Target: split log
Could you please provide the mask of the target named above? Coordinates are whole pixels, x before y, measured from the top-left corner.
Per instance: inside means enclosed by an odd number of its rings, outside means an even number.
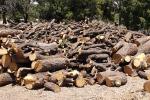
[[[0,86],[2,86],[10,84],[13,82],[13,79],[10,74],[6,73],[2,73],[1,75],[0,73]]]
[[[119,64],[123,59],[125,56],[130,55],[128,56],[133,56],[137,53],[138,49],[136,44],[129,43],[125,45],[114,54],[113,53],[113,57],[112,58],[115,64]]]
[[[67,59],[65,58],[54,58],[50,59],[39,60],[32,62],[32,63],[31,67],[37,72],[53,71],[54,71],[67,68],[68,63],[69,64]]]
[[[14,36],[19,34],[23,34],[23,31],[19,30],[11,29],[1,29],[0,32],[0,37],[7,37],[9,35]]]
[[[12,59],[11,59],[10,55],[6,54],[7,55],[3,55],[2,58],[2,64],[3,68],[8,68],[10,66],[11,62]]]
[[[56,92],[56,93],[61,91],[61,89],[57,84],[50,82],[46,82],[44,85],[45,89],[48,90],[55,92]]]
[[[4,48],[0,48],[0,56],[5,55],[9,54],[8,53],[8,50]]]

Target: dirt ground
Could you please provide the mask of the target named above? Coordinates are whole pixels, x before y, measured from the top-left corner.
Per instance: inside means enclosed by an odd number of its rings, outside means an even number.
[[[138,78],[134,78],[128,77],[128,81],[126,85],[123,86],[118,88],[116,87],[109,87],[97,85],[91,86],[87,86],[83,88],[77,88],[73,87],[69,88],[63,87],[61,92],[59,93],[54,93],[50,91],[44,91],[43,89],[37,90],[28,90],[23,87],[19,86],[16,86],[8,85],[0,88],[0,100],[150,100],[150,93],[143,92],[143,84],[145,80]]]

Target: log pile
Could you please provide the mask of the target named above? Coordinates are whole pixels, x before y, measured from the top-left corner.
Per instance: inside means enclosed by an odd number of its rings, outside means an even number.
[[[16,84],[23,86],[28,89],[38,89],[42,88],[55,92],[60,92],[62,87],[68,87],[75,86],[81,88],[88,84],[90,85],[99,84],[101,85],[104,84],[110,87],[119,87],[127,83],[127,75],[132,76],[138,76],[145,79],[150,79],[150,72],[149,68],[150,64],[150,37],[138,32],[131,31],[122,26],[116,26],[112,24],[106,23],[99,21],[88,21],[65,23],[55,23],[55,19],[50,22],[40,23],[36,24],[32,23],[21,23],[15,26],[11,26],[10,29],[0,30],[0,70],[0,87],[11,83]],[[150,83],[146,83],[145,88],[150,89],[146,85]]]

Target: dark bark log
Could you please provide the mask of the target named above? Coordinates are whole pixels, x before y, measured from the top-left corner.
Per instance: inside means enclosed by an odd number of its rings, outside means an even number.
[[[10,74],[6,73],[2,73],[1,75],[0,73],[0,86],[2,86],[10,84],[13,82],[13,79]]]
[[[37,72],[54,71],[56,71],[62,69],[66,69],[68,64],[69,64],[69,63],[68,59],[64,58],[53,58],[51,59],[38,60],[31,63],[33,64],[31,65],[33,69]]]
[[[61,91],[61,89],[57,84],[50,82],[46,82],[44,85],[45,89],[48,90],[55,92],[56,92],[56,93]]]

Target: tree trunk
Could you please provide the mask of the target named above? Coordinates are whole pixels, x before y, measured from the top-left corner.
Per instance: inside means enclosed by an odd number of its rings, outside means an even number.
[[[6,16],[6,12],[2,12],[2,14],[3,24],[7,24]]]
[[[27,23],[28,21],[28,13],[25,13],[24,16],[24,22]]]

